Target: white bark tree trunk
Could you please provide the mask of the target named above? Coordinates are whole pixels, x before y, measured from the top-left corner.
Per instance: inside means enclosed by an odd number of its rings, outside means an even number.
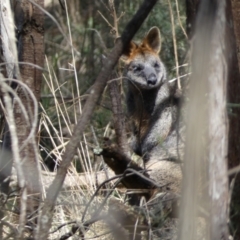
[[[196,31],[193,39],[193,46],[192,75],[190,85],[189,101],[187,117],[187,129],[183,181],[183,187],[182,200],[180,210],[180,223],[179,239],[183,240],[197,239],[197,231],[205,231],[206,239],[228,239],[227,211],[228,207],[228,176],[227,172],[228,136],[228,120],[226,111],[228,66],[225,48],[225,35],[226,21],[225,12],[226,5],[225,0],[219,1],[214,1],[202,0],[200,6],[196,24]],[[209,217],[206,221],[206,229],[198,229],[199,215],[199,206],[206,207]],[[204,190],[207,186],[208,191]]]

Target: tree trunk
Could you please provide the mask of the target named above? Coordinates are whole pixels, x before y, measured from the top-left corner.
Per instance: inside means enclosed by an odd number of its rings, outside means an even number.
[[[229,239],[228,226],[227,222],[228,220],[228,198],[229,200],[228,187],[227,158],[228,154],[228,129],[227,104],[227,94],[228,72],[227,52],[225,51],[226,45],[226,27],[227,23],[226,18],[226,1],[216,1],[212,6],[214,11],[216,11],[212,30],[213,32],[211,46],[212,44],[210,64],[210,72],[208,76],[209,90],[209,159],[209,184],[210,206],[210,239]]]
[[[240,71],[239,73],[240,65],[240,55],[239,51],[240,47],[240,14],[239,16],[240,6],[239,1],[234,1],[228,0],[227,15],[228,17],[227,32],[226,36],[228,36],[228,46],[229,70],[228,99],[229,107],[228,105],[229,117],[229,150],[228,159],[229,157],[228,166],[230,170],[240,164],[240,158],[239,160],[240,152],[240,105]],[[231,222],[235,239],[240,239],[240,212],[235,210],[240,208],[240,175],[236,173],[229,178],[235,180],[235,182],[232,194],[231,210],[230,214]]]
[[[15,29],[12,11],[11,9],[10,2],[7,0],[1,2],[1,10],[0,14],[1,18],[1,50],[3,54],[3,62],[7,65],[3,65],[4,71],[4,76],[11,79],[16,77],[18,74],[17,58],[17,53],[15,37]],[[12,164],[11,147],[11,142],[9,130],[7,123],[5,121],[4,125],[3,140],[3,144],[0,155],[0,176],[1,192],[8,194],[9,188],[9,180],[5,180],[11,175]],[[3,100],[4,85],[4,81],[5,80],[1,79],[1,100]],[[4,110],[0,113],[4,114]]]
[[[198,8],[200,0],[186,0],[186,26],[187,32],[189,39],[191,39],[195,29],[195,22],[198,10]]]
[[[198,229],[199,206],[208,208],[209,218],[206,224],[206,234],[205,239],[228,239],[228,226],[227,224],[228,196],[227,151],[228,143],[228,121],[226,111],[226,101],[228,69],[227,57],[225,37],[226,23],[225,11],[226,5],[225,1],[217,1],[201,0],[195,26],[195,32],[193,40],[193,52],[192,73],[190,84],[189,103],[187,121],[187,129],[183,178],[183,190],[180,215],[180,225],[179,239],[197,239],[197,232],[203,229]],[[208,186],[208,191],[204,190],[204,186]],[[202,195],[200,199],[199,193]]]
[[[16,1],[14,7],[15,21],[17,29],[17,46],[19,57],[19,61],[24,63],[20,64],[21,81],[27,86],[34,95],[35,99],[35,103],[39,103],[42,77],[42,71],[38,68],[43,66],[44,58],[44,45],[43,38],[44,30],[43,26],[44,22],[44,14],[38,6],[26,0]],[[27,191],[32,197],[28,197],[29,202],[27,203],[28,211],[32,212],[38,207],[39,199],[41,192],[41,188],[39,178],[39,169],[38,148],[36,136],[37,117],[37,106],[34,102],[33,98],[26,89],[19,83],[16,89],[18,95],[26,111],[27,115],[24,113],[19,103],[15,99],[13,103],[14,107],[14,116],[16,125],[17,137],[19,142],[21,163],[23,172],[24,180]],[[44,4],[44,0],[36,0],[35,3],[42,7]],[[30,133],[34,134],[29,138]],[[21,187],[20,183],[22,179],[19,179],[19,183]]]
[[[1,51],[4,59],[0,59],[7,65],[3,65],[4,71],[1,72],[0,78],[1,84],[0,83],[1,93],[1,101],[3,98],[4,86],[8,86],[6,82],[5,83],[2,74],[9,78],[13,78],[17,75],[18,69],[16,62],[17,62],[17,52],[15,38],[15,32],[14,25],[13,16],[9,0],[4,0],[6,1],[1,1],[0,10],[0,17],[1,21],[0,24],[1,34],[0,32],[1,38]],[[9,185],[12,166],[13,160],[12,162],[11,147],[11,141],[7,123],[3,123],[5,124],[4,128],[3,137],[3,143],[0,154],[0,187],[1,193],[8,195],[9,193]],[[4,210],[6,202],[4,198],[1,198],[0,203],[0,239],[2,239],[4,234],[4,230],[3,221],[5,214]],[[4,111],[2,110],[1,114],[3,115]]]

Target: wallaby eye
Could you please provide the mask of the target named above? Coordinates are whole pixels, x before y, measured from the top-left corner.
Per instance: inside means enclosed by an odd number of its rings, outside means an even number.
[[[154,63],[154,68],[160,68],[160,64],[157,62]]]
[[[134,72],[141,72],[139,71],[143,70],[143,66],[139,64],[135,65],[134,65],[131,67]]]

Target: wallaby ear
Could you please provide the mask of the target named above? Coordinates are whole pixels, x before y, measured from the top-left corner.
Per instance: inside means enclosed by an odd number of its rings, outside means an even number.
[[[152,27],[149,31],[145,38],[144,39],[142,45],[146,45],[151,48],[154,52],[159,53],[161,49],[161,36],[159,28],[155,27]]]
[[[137,45],[137,44],[131,41],[128,45],[123,51],[123,53],[121,57],[121,60],[126,61],[127,61],[127,60],[134,51],[135,50],[136,50],[138,46]],[[121,41],[120,37],[115,40],[117,41]]]

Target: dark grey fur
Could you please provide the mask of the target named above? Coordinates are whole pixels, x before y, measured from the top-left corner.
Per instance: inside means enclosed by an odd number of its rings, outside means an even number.
[[[177,129],[178,101],[175,96],[175,84],[170,84],[166,78],[166,68],[157,54],[152,54],[151,52],[139,51],[137,55],[126,64],[125,75],[128,82],[127,105],[128,112],[132,125],[133,136],[132,139],[132,148],[137,154],[143,157],[146,162],[152,155],[159,156],[159,159],[176,159],[178,155],[177,146],[179,146],[179,141]]]

